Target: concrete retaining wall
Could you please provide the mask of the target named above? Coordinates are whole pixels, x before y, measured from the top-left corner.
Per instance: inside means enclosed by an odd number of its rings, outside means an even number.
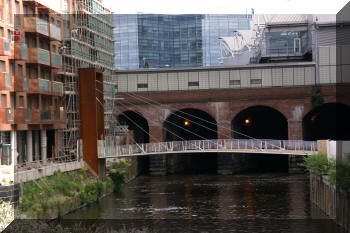
[[[36,169],[26,170],[28,171],[22,171],[16,172],[15,177],[15,183],[20,183],[29,181],[39,179],[42,177],[49,176],[53,175],[54,172],[59,170],[62,172],[66,172],[80,169],[84,167],[84,163],[82,159],[81,161],[77,161],[65,163],[55,164],[49,164]]]
[[[0,202],[2,201],[9,202],[13,203],[18,204],[19,198],[19,184],[15,184],[15,185],[4,186],[0,186]]]

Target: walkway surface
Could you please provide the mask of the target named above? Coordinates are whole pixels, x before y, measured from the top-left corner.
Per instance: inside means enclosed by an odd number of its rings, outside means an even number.
[[[251,139],[215,139],[213,140],[203,140],[179,141],[138,144],[126,145],[118,146],[116,141],[99,141],[99,147],[98,154],[99,158],[111,158],[124,157],[141,156],[161,154],[204,153],[243,153],[266,154],[285,154],[305,156],[317,153],[317,141],[287,140],[273,140]]]

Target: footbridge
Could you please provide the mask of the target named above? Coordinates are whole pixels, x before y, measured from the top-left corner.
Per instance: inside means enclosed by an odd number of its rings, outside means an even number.
[[[117,158],[141,156],[154,155],[179,154],[210,153],[239,153],[264,154],[307,156],[317,153],[317,141],[289,140],[275,140],[253,139],[215,139],[213,140],[201,140],[179,141],[152,143],[137,144],[124,145],[120,146],[116,141],[99,141],[98,158]]]

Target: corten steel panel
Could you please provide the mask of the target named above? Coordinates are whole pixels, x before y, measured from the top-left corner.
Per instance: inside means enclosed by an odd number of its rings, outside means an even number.
[[[93,68],[85,68],[83,69],[79,69],[79,98],[80,120],[80,135],[83,141],[83,156],[84,160],[97,175],[98,173],[98,165],[97,144],[97,140],[101,140],[104,139],[104,129],[103,86],[103,75],[101,71]]]

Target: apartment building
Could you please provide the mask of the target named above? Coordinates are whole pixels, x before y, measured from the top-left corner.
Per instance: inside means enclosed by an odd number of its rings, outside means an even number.
[[[77,141],[79,138],[79,117],[78,94],[78,81],[77,77],[79,68],[95,67],[103,69],[105,97],[105,110],[106,130],[109,126],[108,123],[112,117],[114,102],[114,83],[113,79],[114,63],[114,46],[112,17],[111,10],[104,4],[102,0],[66,0],[62,2],[64,15],[63,22],[63,36],[62,45],[60,48],[63,60],[63,68],[59,73],[61,80],[64,80],[64,107],[66,111],[66,128],[60,132],[61,142],[61,153],[66,156],[75,158],[77,151]]]
[[[1,165],[16,165],[21,166],[34,161],[44,162],[55,156],[58,138],[58,130],[65,128],[63,101],[63,81],[57,73],[62,67],[62,59],[58,51],[62,38],[62,17],[56,12],[36,1],[22,0],[1,0],[0,17],[0,141],[0,153]]]

